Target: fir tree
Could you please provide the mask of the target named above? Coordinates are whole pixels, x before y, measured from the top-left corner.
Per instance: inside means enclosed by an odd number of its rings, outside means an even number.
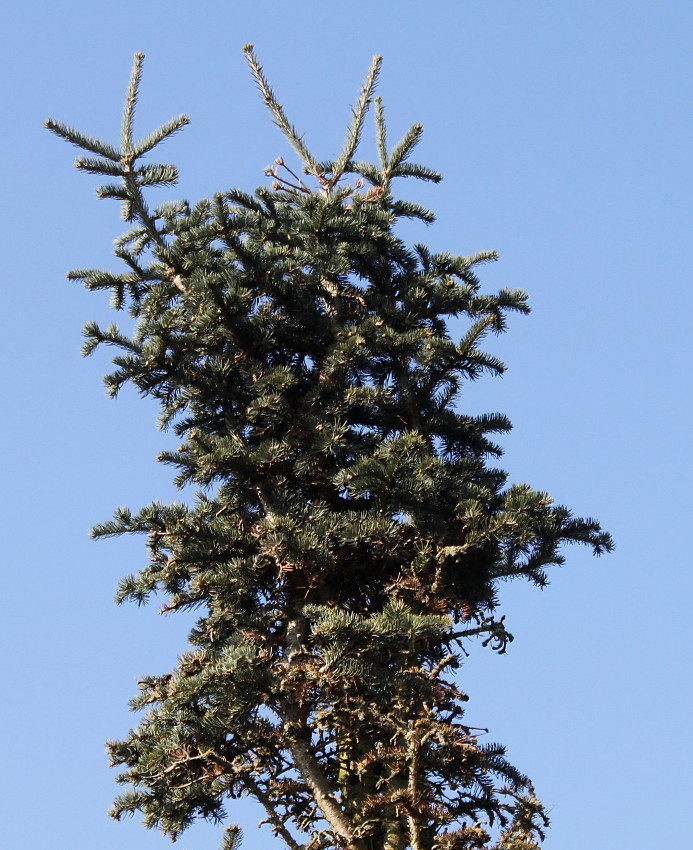
[[[405,245],[396,234],[399,219],[434,220],[430,212],[393,194],[397,177],[439,181],[439,174],[409,160],[423,130],[417,123],[393,147],[388,147],[382,103],[374,94],[381,58],[375,58],[355,105],[343,147],[334,161],[318,161],[291,125],[248,44],[244,52],[265,103],[301,163],[294,171],[280,157],[267,172],[273,183],[250,194],[233,188],[193,205],[183,201],[150,208],[145,188],[176,184],[175,166],[144,161],[145,156],[189,121],[180,115],[137,142],[132,129],[143,57],[136,55],[117,147],[49,119],[47,128],[87,152],[75,163],[80,170],[109,178],[97,195],[119,200],[129,228],[115,246],[127,269],[119,274],[85,268],[68,274],[91,290],[110,290],[115,309],[130,311],[133,333],[91,323],[85,328],[85,354],[106,343],[119,350],[105,384],[113,396],[127,382],[160,403],[162,427],[172,427],[182,442],[159,458],[177,470],[176,484],[200,487],[193,504],[151,504],[135,513],[122,508],[93,535],[145,534],[150,561],[141,571],[122,580],[116,599],[142,603],[162,593],[164,612],[198,609],[203,612],[174,671],[142,680],[131,707],[147,710],[137,727],[107,748],[127,790],[114,802],[114,818],[140,810],[147,825],[175,838],[198,817],[221,821],[231,800],[249,794],[264,806],[270,828],[293,850],[346,847],[355,850],[536,849],[547,819],[528,779],[506,760],[502,745],[482,745],[464,719],[465,695],[455,681],[466,641],[476,636],[501,653],[511,638],[497,612],[497,586],[503,579],[524,578],[543,587],[546,567],[562,563],[561,544],[575,541],[605,552],[612,542],[595,521],[578,519],[530,486],[507,486],[495,437],[511,428],[504,415],[467,416],[454,405],[464,382],[504,371],[503,363],[478,347],[486,334],[503,331],[509,311],[528,312],[525,294],[517,289],[482,295],[474,267],[496,258],[492,251],[465,257]],[[366,113],[373,101],[378,164],[355,159]],[[456,316],[469,321],[462,340],[452,339],[447,321]],[[225,829],[222,848],[238,847],[240,830],[233,824]]]

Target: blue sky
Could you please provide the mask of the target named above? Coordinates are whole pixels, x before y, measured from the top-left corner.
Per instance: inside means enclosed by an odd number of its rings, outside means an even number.
[[[417,159],[444,173],[442,185],[401,188],[436,211],[437,223],[407,230],[407,238],[461,254],[495,247],[502,260],[482,270],[485,287],[518,286],[529,292],[533,313],[513,320],[507,334],[489,344],[510,366],[506,376],[472,386],[460,403],[472,412],[501,410],[516,426],[504,442],[511,477],[546,490],[581,515],[595,515],[616,538],[616,553],[599,560],[574,549],[546,592],[509,584],[501,593],[514,643],[505,657],[474,646],[460,682],[470,692],[468,719],[508,746],[510,759],[530,775],[553,817],[546,849],[686,847],[689,841],[691,654],[690,456],[691,268],[693,5],[682,0],[517,0],[438,2],[198,2],[28,2],[3,8],[2,77],[5,86],[2,137],[4,327],[0,342],[5,413],[0,421],[5,489],[1,518],[6,570],[0,618],[3,648],[2,753],[3,844],[16,850],[53,847],[153,850],[170,844],[133,821],[118,825],[104,817],[116,788],[103,756],[103,739],[121,736],[134,720],[125,709],[139,675],[167,671],[185,646],[186,621],[111,603],[117,579],[144,561],[137,541],[91,543],[86,530],[120,506],[175,498],[167,472],[154,461],[167,437],[154,430],[155,409],[126,391],[116,402],[106,400],[99,376],[109,368],[105,356],[80,360],[81,326],[89,319],[109,320],[108,302],[64,280],[66,269],[113,266],[111,244],[122,228],[116,204],[93,199],[94,182],[70,168],[76,152],[41,128],[49,115],[95,135],[117,139],[120,108],[134,51],[146,52],[144,87],[137,118],[142,134],[176,113],[190,113],[193,123],[165,148],[182,172],[177,194],[194,200],[234,185],[250,190],[263,181],[263,167],[288,149],[259,102],[239,48],[251,41],[292,120],[322,159],[338,150],[351,104],[373,53],[386,57],[380,87],[393,137],[418,120],[427,128]],[[250,850],[273,846],[270,833],[254,828],[260,813],[243,803],[235,812]],[[220,829],[203,826],[191,829],[176,846],[189,850],[215,848]]]

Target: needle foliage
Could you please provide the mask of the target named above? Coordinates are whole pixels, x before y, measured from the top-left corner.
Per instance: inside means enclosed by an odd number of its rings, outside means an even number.
[[[612,543],[594,520],[576,518],[542,492],[525,485],[507,486],[496,438],[511,427],[503,414],[467,415],[455,403],[465,382],[504,372],[504,364],[480,347],[484,337],[504,330],[508,312],[528,312],[525,293],[514,289],[482,294],[475,268],[496,258],[491,251],[464,257],[404,244],[396,232],[401,218],[433,221],[431,212],[394,194],[400,177],[438,182],[439,174],[410,160],[423,128],[416,123],[394,146],[388,144],[382,104],[374,95],[381,59],[375,58],[354,107],[343,147],[333,161],[318,161],[289,122],[249,44],[244,51],[262,99],[301,163],[293,170],[280,158],[266,171],[271,183],[251,194],[234,188],[192,205],[185,201],[150,207],[147,187],[175,185],[176,167],[144,159],[189,121],[180,115],[136,142],[133,127],[143,56],[137,54],[126,98],[120,143],[115,147],[50,119],[46,127],[82,150],[76,167],[106,179],[97,196],[118,199],[129,230],[115,242],[122,273],[83,268],[68,274],[91,290],[109,289],[115,309],[129,312],[132,332],[90,323],[85,330],[85,354],[104,344],[115,347],[114,371],[104,379],[112,396],[127,382],[160,404],[162,426],[173,428],[181,445],[160,455],[182,485],[197,484],[197,496],[187,504],[150,504],[136,512],[122,509],[92,532],[97,537],[136,533],[145,536],[149,563],[119,584],[118,601],[163,598],[162,611],[200,610],[187,650],[171,673],[144,678],[131,706],[144,714],[125,739],[107,744],[124,789],[111,810],[116,819],[133,812],[174,839],[198,817],[224,822],[235,799],[250,794],[265,808],[269,828],[292,850],[440,850],[537,848],[547,819],[528,779],[507,761],[501,745],[482,743],[465,721],[465,696],[456,673],[468,642],[475,638],[503,653],[510,637],[496,608],[500,581],[520,577],[542,586],[547,568],[562,562],[561,545],[581,542],[601,554]],[[373,103],[378,162],[356,159],[366,113]],[[231,823],[222,833],[224,850],[239,847],[240,829]],[[452,336],[450,319],[466,323],[461,339]]]

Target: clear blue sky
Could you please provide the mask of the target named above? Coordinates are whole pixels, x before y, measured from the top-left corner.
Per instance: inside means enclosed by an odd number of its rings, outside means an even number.
[[[139,675],[167,671],[184,645],[187,622],[110,602],[117,580],[144,561],[137,541],[90,543],[86,531],[118,506],[174,497],[167,472],[153,460],[166,438],[154,430],[154,408],[127,392],[116,402],[106,400],[100,381],[106,358],[79,359],[80,330],[85,320],[110,318],[106,300],[65,281],[64,272],[73,267],[112,267],[111,242],[120,232],[117,204],[93,199],[94,182],[70,167],[76,152],[41,128],[49,115],[96,135],[117,139],[120,107],[134,51],[146,52],[144,90],[138,117],[141,132],[182,111],[192,115],[192,125],[167,145],[166,154],[182,168],[178,195],[195,199],[234,185],[250,190],[263,181],[263,167],[286,149],[252,86],[239,48],[251,40],[287,110],[320,157],[337,151],[349,109],[373,52],[386,57],[380,89],[393,136],[418,120],[427,128],[418,158],[445,175],[440,187],[403,186],[438,213],[436,225],[411,230],[411,238],[459,254],[495,247],[502,260],[483,272],[487,289],[516,285],[529,291],[533,314],[513,320],[508,335],[490,343],[510,367],[505,378],[480,382],[462,400],[469,410],[502,410],[515,422],[504,461],[513,478],[544,489],[580,514],[597,516],[616,538],[617,552],[598,561],[575,549],[546,592],[512,585],[502,591],[514,643],[505,657],[475,646],[461,681],[471,696],[468,719],[508,746],[511,759],[531,776],[554,819],[546,850],[690,847],[691,676],[691,297],[693,5],[685,0],[462,0],[438,2],[171,2],[122,0],[118,4],[29,1],[4,4],[2,44],[3,333],[0,337],[4,407],[0,425],[5,486],[2,512],[5,579],[2,597],[2,844],[13,850],[45,848],[164,849],[169,842],[132,821],[118,826],[103,815],[116,789],[101,746],[135,721],[125,708]],[[234,816],[244,825],[248,850],[274,846],[269,832],[255,830],[259,812],[242,804]],[[181,837],[182,850],[217,848],[219,829],[201,826]]]

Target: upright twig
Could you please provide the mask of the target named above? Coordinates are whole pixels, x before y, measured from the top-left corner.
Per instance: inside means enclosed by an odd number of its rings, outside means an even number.
[[[365,118],[377,81],[382,63],[382,56],[375,55],[373,59],[358,98],[352,110],[352,119],[348,129],[342,149],[333,167],[330,182],[330,186],[336,185],[354,154],[359,144]]]
[[[288,120],[283,108],[277,99],[264,74],[263,69],[255,56],[252,44],[246,44],[243,48],[249,67],[266,105],[273,117],[275,123],[286,137],[301,159],[306,172],[312,174],[319,179],[324,180],[324,176],[321,171],[317,160],[313,157],[295,128]]]

